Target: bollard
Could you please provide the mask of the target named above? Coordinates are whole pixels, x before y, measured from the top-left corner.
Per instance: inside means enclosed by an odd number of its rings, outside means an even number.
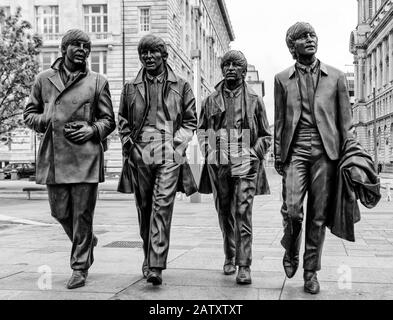
[[[387,200],[388,201],[392,201],[391,191],[390,187],[391,189],[390,183],[386,183]]]

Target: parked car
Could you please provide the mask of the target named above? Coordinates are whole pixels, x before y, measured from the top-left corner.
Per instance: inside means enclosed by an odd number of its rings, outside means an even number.
[[[35,175],[35,168],[34,164],[30,163],[11,163],[4,167],[5,168],[0,168],[0,173],[3,173],[5,179],[10,179],[12,171],[17,172],[18,178],[22,178],[29,177],[33,175]]]

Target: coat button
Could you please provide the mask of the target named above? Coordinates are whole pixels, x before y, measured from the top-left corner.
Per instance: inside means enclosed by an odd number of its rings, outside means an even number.
[[[58,105],[60,104],[60,100],[56,100],[55,104]]]

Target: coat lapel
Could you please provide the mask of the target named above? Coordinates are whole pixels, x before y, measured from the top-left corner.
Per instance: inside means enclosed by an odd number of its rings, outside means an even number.
[[[211,115],[214,115],[218,113],[222,113],[226,111],[225,106],[224,100],[222,95],[222,91],[223,81],[221,81],[215,88],[215,90],[213,94],[212,95],[212,106]]]
[[[49,76],[49,81],[55,86],[60,93],[65,90],[65,87],[62,81],[60,76],[60,72],[58,71],[56,71],[50,78]]]
[[[144,102],[146,106],[146,98],[145,87],[144,83],[139,83],[138,85],[137,83],[137,88],[144,101]]]

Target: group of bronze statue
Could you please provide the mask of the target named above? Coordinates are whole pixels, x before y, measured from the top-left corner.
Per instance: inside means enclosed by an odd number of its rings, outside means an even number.
[[[118,192],[134,193],[144,254],[142,269],[143,276],[154,285],[162,284],[162,270],[166,269],[172,216],[176,192],[182,192],[190,195],[196,192],[213,194],[222,235],[225,258],[223,268],[225,276],[237,273],[236,283],[251,284],[252,242],[252,209],[254,196],[270,192],[263,161],[271,143],[272,138],[263,101],[246,83],[247,60],[240,51],[231,50],[222,57],[221,64],[223,79],[203,102],[198,121],[194,95],[189,83],[175,74],[167,62],[168,54],[165,42],[155,35],[146,35],[139,41],[138,52],[142,67],[135,79],[125,84],[121,95],[118,118],[118,130],[121,141],[124,161]],[[285,250],[283,265],[287,278],[293,277],[298,269],[302,229],[304,196],[308,194],[305,230],[304,277],[304,291],[314,294],[319,292],[317,273],[321,268],[321,258],[326,226],[331,227],[341,238],[349,237],[346,233],[353,231],[350,223],[342,225],[349,209],[353,225],[359,218],[355,206],[350,207],[346,198],[341,202],[337,200],[336,176],[339,171],[343,147],[355,148],[369,165],[367,156],[353,140],[351,108],[344,74],[316,59],[318,39],[313,27],[307,23],[296,23],[287,31],[286,42],[291,54],[296,61],[295,65],[276,75],[274,87],[275,104],[274,143],[275,168],[283,178],[283,203],[281,211],[283,217],[284,235],[281,242]],[[52,67],[37,76],[24,112],[24,120],[27,126],[43,135],[37,161],[36,183],[47,185],[51,214],[63,227],[72,244],[70,263],[73,273],[66,286],[71,289],[85,285],[88,271],[94,260],[93,251],[98,241],[93,232],[93,216],[96,203],[98,183],[104,182],[104,154],[107,136],[116,129],[116,125],[108,83],[105,77],[89,70],[86,64],[92,46],[88,34],[74,28],[65,34],[61,43],[62,56],[53,63]],[[196,130],[204,162],[198,187],[187,161],[186,149]],[[331,204],[340,202],[341,208],[333,208]]]

